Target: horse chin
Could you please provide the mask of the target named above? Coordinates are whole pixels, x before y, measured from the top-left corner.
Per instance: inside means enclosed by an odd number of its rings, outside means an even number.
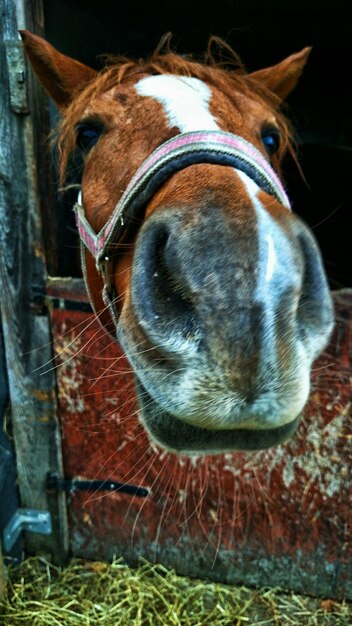
[[[276,428],[264,429],[233,429],[211,430],[187,423],[164,410],[145,389],[140,381],[136,378],[136,389],[141,413],[140,417],[148,433],[155,442],[168,451],[186,455],[194,455],[217,454],[232,451],[252,451],[266,449],[281,444],[293,435],[299,425],[300,415],[290,422]]]

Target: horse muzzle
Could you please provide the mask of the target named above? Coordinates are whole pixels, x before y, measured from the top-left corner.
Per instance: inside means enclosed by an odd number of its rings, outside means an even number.
[[[118,337],[135,370],[143,421],[154,438],[168,448],[179,450],[211,451],[229,449],[254,449],[275,445],[290,436],[297,426],[298,418],[308,398],[310,369],[313,360],[326,344],[332,327],[331,300],[318,248],[307,228],[296,218],[284,211],[280,219],[272,218],[262,204],[247,206],[247,220],[240,219],[231,208],[207,203],[199,208],[167,207],[152,214],[142,227],[136,244],[130,294],[118,326]]]

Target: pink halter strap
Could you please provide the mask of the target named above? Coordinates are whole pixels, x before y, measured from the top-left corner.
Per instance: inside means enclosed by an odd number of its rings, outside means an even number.
[[[95,259],[98,272],[102,274],[104,285],[103,298],[116,324],[118,319],[115,307],[112,302],[111,278],[109,274],[109,252],[112,245],[116,245],[123,233],[125,226],[150,199],[165,180],[175,173],[193,164],[206,163],[231,166],[245,173],[263,190],[273,196],[289,210],[290,204],[281,182],[268,161],[256,147],[241,137],[227,132],[205,130],[179,134],[162,144],[148,156],[133,176],[104,227],[97,234],[92,228],[86,218],[81,193],[75,206],[77,225],[81,241],[82,263],[84,275],[86,274],[85,263],[85,246]]]

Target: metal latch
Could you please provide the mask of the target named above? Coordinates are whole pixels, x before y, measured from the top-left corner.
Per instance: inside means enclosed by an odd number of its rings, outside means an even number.
[[[8,522],[4,530],[3,537],[3,547],[6,552],[10,551],[22,531],[32,532],[46,535],[51,534],[52,530],[51,514],[47,511],[42,511],[26,508],[19,508]]]
[[[48,472],[46,479],[46,489],[48,493],[52,493],[62,491],[72,493],[79,491],[91,491],[96,492],[100,491],[119,492],[140,497],[147,497],[149,494],[149,490],[143,487],[125,483],[118,482],[110,479],[100,480],[96,480],[84,479],[76,477],[71,479],[61,479],[57,473]]]

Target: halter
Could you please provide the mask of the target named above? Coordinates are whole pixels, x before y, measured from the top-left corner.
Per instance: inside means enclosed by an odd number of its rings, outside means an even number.
[[[104,284],[102,296],[116,327],[118,320],[118,314],[114,301],[114,291],[111,274],[109,255],[112,247],[118,243],[124,232],[125,226],[153,196],[163,182],[177,172],[191,165],[203,163],[231,166],[245,173],[263,190],[273,196],[289,210],[290,204],[281,182],[269,163],[256,147],[241,137],[227,132],[206,130],[179,134],[162,144],[148,156],[133,176],[104,227],[97,234],[86,219],[81,192],[75,205],[76,219],[81,242],[81,258],[84,277],[89,294],[85,257],[86,247],[95,259],[97,271],[101,274]]]

